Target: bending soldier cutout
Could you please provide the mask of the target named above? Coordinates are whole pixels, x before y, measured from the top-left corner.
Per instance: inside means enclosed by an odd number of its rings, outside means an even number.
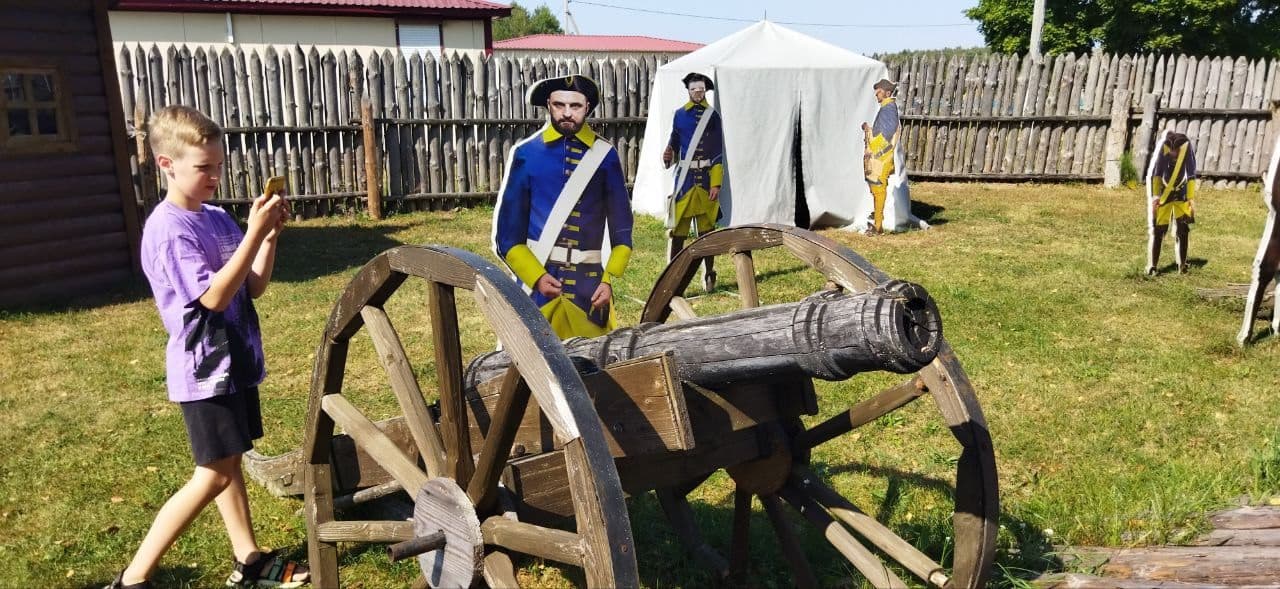
[[[706,91],[715,89],[712,80],[703,74],[691,73],[682,79],[688,92],[689,100],[685,105],[675,110],[671,136],[663,154],[664,165],[668,167],[676,163],[674,192],[668,197],[667,205],[669,237],[668,258],[672,259],[683,247],[692,226],[698,236],[714,230],[720,213],[719,196],[724,177],[722,124],[719,114],[706,101]],[[704,287],[707,291],[714,289],[716,278],[711,257],[705,258]]]
[[[1188,270],[1187,258],[1190,226],[1194,221],[1194,197],[1197,183],[1195,154],[1187,136],[1181,133],[1166,131],[1159,140],[1148,169],[1146,192],[1148,199],[1148,228],[1149,238],[1147,275],[1152,276],[1156,275],[1163,239],[1172,220],[1176,225],[1175,238],[1178,271],[1185,274]]]
[[[548,108],[548,121],[539,131],[521,141],[510,152],[495,211],[493,237],[495,251],[528,290],[559,338],[596,337],[614,329],[612,280],[622,275],[628,264],[632,247],[632,210],[619,157],[612,145],[595,134],[585,120],[598,104],[599,91],[595,83],[585,76],[576,75],[543,80],[530,87],[527,98],[530,104]],[[606,233],[612,246],[606,267],[602,250]]]
[[[1246,306],[1243,324],[1237,338],[1239,345],[1245,345],[1250,342],[1253,326],[1266,288],[1274,282],[1276,308],[1272,310],[1271,335],[1280,334],[1280,282],[1277,282],[1277,275],[1280,270],[1280,230],[1277,230],[1277,213],[1280,209],[1280,138],[1274,147],[1268,172],[1264,179],[1263,198],[1268,207],[1269,211],[1253,266],[1252,280],[1246,295]]]
[[[864,173],[873,197],[873,215],[871,231],[882,234],[884,209],[889,177],[894,173],[894,151],[898,141],[901,128],[898,110],[895,99],[896,85],[887,79],[881,79],[873,87],[879,109],[873,123],[869,125],[864,122],[861,127],[864,133],[865,150],[863,155]]]

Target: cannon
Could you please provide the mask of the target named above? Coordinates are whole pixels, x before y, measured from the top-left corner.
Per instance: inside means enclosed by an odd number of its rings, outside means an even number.
[[[625,498],[652,490],[684,548],[724,579],[739,578],[747,570],[752,501],[758,498],[798,587],[819,584],[784,509],[789,504],[875,587],[906,587],[905,577],[931,587],[984,587],[991,572],[999,509],[992,443],[972,386],[943,336],[938,309],[923,287],[893,279],[847,248],[807,230],[772,225],[752,225],[713,232],[689,244],[659,276],[637,324],[594,339],[558,340],[525,293],[499,268],[472,253],[441,246],[401,246],[381,253],[359,271],[334,306],[315,359],[303,444],[298,452],[273,459],[250,457],[249,473],[278,492],[302,493],[314,587],[339,587],[338,543],[387,543],[394,559],[416,557],[423,573],[419,585],[518,587],[512,556],[528,555],[580,568],[590,587],[639,587],[641,576]],[[833,489],[811,465],[812,450],[929,395],[960,447],[954,482],[953,559],[944,567]],[[826,277],[828,287],[798,301],[761,306],[753,255],[778,247]],[[344,391],[349,349],[364,331],[386,375],[398,415],[381,421]],[[733,523],[728,554],[711,546],[697,526],[688,494],[722,468],[734,482]],[[729,256],[736,270],[741,309],[699,318],[684,294],[702,259]],[[386,304],[413,276],[423,283],[430,326],[425,364],[412,362]],[[824,407],[812,380],[844,380],[869,371],[907,374],[905,381],[834,411]],[[401,491],[413,500],[412,519],[340,519],[354,503]],[[495,340],[468,362],[462,354],[481,325],[458,310],[472,304]],[[425,398],[417,374],[435,371],[435,404]]]

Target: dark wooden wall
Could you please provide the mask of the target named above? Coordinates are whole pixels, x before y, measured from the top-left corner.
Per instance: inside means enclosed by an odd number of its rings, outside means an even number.
[[[120,110],[106,11],[106,0],[3,0],[0,4],[0,63],[54,64],[61,73],[62,92],[67,92],[72,143],[57,151],[31,153],[0,150],[0,307],[57,300],[112,287],[135,275],[139,223],[125,148],[124,120]]]

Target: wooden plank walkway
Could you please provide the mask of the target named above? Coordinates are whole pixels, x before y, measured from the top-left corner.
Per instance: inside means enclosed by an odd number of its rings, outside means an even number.
[[[1133,548],[1073,547],[1063,551],[1064,556],[1076,558],[1093,566],[1095,574],[1066,573],[1049,575],[1036,580],[1036,586],[1048,589],[1140,588],[1217,589],[1280,589],[1280,507],[1244,507],[1215,513],[1210,519],[1214,529],[1201,536],[1190,546],[1166,546]]]

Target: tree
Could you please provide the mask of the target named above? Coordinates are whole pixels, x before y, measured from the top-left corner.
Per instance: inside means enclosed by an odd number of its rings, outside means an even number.
[[[563,30],[557,18],[546,5],[539,6],[531,15],[528,10],[516,2],[512,2],[510,16],[496,19],[493,26],[493,37],[495,41],[536,34],[563,34]]]
[[[1042,41],[1043,53],[1085,52],[1098,48],[1115,53],[1157,52],[1256,57],[1280,57],[1280,0],[1051,0],[1047,3]],[[965,11],[966,16],[977,21],[989,48],[1001,52],[1026,52],[1029,45],[1033,0],[979,0],[978,6]]]

